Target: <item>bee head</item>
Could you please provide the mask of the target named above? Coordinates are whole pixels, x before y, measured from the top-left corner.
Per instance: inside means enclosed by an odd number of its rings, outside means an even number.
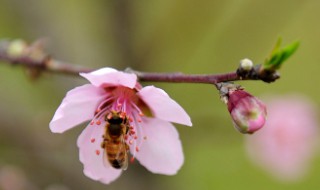
[[[108,123],[113,124],[122,124],[124,121],[124,119],[122,118],[120,113],[118,112],[113,111],[111,112],[105,116],[105,119]]]

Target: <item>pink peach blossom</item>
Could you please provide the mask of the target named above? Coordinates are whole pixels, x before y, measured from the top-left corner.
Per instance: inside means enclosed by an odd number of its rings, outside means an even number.
[[[316,111],[313,106],[306,98],[295,96],[290,96],[286,97],[282,97],[272,100],[267,103],[268,111],[268,118],[265,127],[255,134],[246,138],[246,146],[250,157],[254,163],[281,180],[291,181],[300,179],[307,171],[316,148],[316,140],[318,136],[316,116]]]
[[[107,124],[105,118],[111,111],[122,112],[130,121],[130,130],[126,136],[126,143],[129,147],[133,158],[135,158],[150,171],[154,173],[170,175],[176,174],[182,165],[184,160],[182,148],[178,133],[174,126],[170,122],[178,123],[190,126],[192,125],[188,114],[173,100],[162,90],[153,86],[147,86],[143,88],[137,81],[137,76],[134,74],[124,73],[111,68],[103,68],[90,73],[81,73],[80,75],[87,79],[91,84],[87,84],[73,89],[69,91],[56,112],[50,124],[51,131],[57,133],[61,133],[86,121],[91,120],[89,124],[83,131],[79,137],[77,142],[80,152],[80,160],[84,166],[84,174],[90,178],[107,184],[113,181],[120,176],[122,170],[113,168],[109,163],[104,161],[103,150],[101,145]]]

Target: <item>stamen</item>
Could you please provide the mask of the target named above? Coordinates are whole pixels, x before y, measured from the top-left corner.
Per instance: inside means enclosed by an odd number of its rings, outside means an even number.
[[[118,109],[121,108],[122,104],[120,101],[121,101],[120,98],[121,97],[117,98],[117,101],[115,105],[116,105],[115,109],[116,107],[116,110],[120,110]]]
[[[106,116],[102,114],[105,114],[106,111],[111,108],[111,104],[110,106],[105,107],[97,114],[95,116],[93,120],[93,121],[96,120],[100,120],[102,116]]]
[[[137,136],[136,142],[137,141],[136,145],[137,143],[137,147],[141,147],[142,141],[142,139],[141,138],[137,138],[139,137],[143,137],[145,136],[143,132],[143,128],[142,128],[140,123],[139,120],[138,120],[135,118],[139,118],[139,116],[135,115],[133,115],[135,119],[135,134],[137,134],[134,136]]]
[[[91,141],[91,143],[94,143],[95,142],[95,138],[92,138]]]
[[[94,125],[95,121],[94,123],[93,119],[90,123],[90,125]]]
[[[134,137],[135,140],[139,138],[138,137],[136,134]]]
[[[101,123],[101,121],[99,120],[95,122],[97,123],[95,124],[100,125]]]
[[[109,121],[112,117],[112,114],[110,112],[107,116],[107,118]]]
[[[140,111],[139,116],[143,117],[145,115],[141,112]]]
[[[139,147],[137,145],[136,150],[136,152],[139,152]]]
[[[130,160],[131,163],[133,163],[135,159],[135,157],[131,157]]]
[[[140,110],[140,109],[135,103],[131,102],[131,104],[138,112],[140,116],[144,116],[143,112]]]
[[[122,119],[126,117],[126,112],[122,111],[120,114],[120,118],[122,118]]]
[[[121,109],[121,110],[124,114],[127,110],[126,109],[126,105],[127,103],[124,99],[123,105]]]
[[[111,96],[110,97],[106,97],[106,99],[101,102],[98,106],[97,110],[96,111],[97,113],[96,114],[100,112],[101,112],[101,110],[105,108],[107,103],[114,98]]]
[[[95,152],[97,156],[98,155],[99,157],[100,154],[100,150],[96,150]]]
[[[144,136],[143,139],[146,140],[147,140],[147,136]]]
[[[133,140],[129,140],[129,144],[132,145],[133,144]]]

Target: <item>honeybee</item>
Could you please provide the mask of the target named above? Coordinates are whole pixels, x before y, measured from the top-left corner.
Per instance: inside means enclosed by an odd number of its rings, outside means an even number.
[[[105,127],[105,133],[103,136],[103,141],[101,145],[101,146],[104,150],[104,161],[109,161],[109,162],[113,168],[126,170],[128,166],[128,153],[129,147],[125,141],[125,136],[128,132],[130,124],[128,118],[125,116],[121,116],[120,112],[113,111],[111,112],[105,116],[105,119],[107,123]]]

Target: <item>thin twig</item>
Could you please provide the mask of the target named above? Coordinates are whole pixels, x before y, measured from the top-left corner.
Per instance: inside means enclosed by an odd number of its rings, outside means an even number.
[[[9,42],[5,41],[5,43],[0,43],[0,60],[12,65],[19,65],[24,66],[28,69],[33,69],[40,73],[44,71],[79,76],[79,73],[85,73],[93,71],[94,69],[82,67],[54,59],[44,52],[41,45],[37,42],[27,46],[25,42],[17,41]],[[249,71],[242,71],[238,69],[237,71],[221,74],[205,74],[201,75],[197,74],[169,73],[153,73],[137,71],[129,68],[124,71],[127,72],[136,74],[140,81],[166,82],[185,83],[196,83],[217,84],[223,82],[242,80],[261,80],[265,82],[272,82],[279,78],[278,73],[267,73],[262,70],[261,69],[260,65],[257,65]]]

